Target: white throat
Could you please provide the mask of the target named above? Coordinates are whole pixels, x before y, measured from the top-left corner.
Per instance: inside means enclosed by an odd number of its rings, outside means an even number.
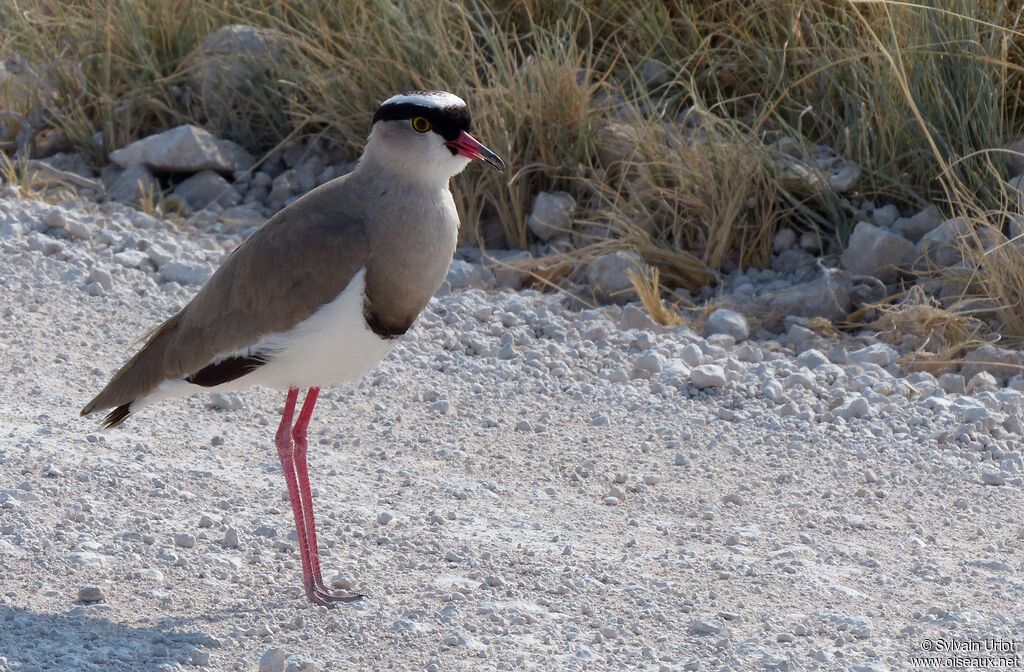
[[[392,174],[405,180],[428,187],[446,188],[450,179],[466,168],[471,160],[461,155],[455,155],[433,134],[426,135],[412,146],[406,144],[381,131],[379,125],[372,130],[363,153],[358,162],[357,169],[374,171],[382,176]]]

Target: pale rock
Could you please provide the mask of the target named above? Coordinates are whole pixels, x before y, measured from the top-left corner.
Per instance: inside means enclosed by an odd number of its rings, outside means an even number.
[[[982,371],[986,371],[997,379],[1006,379],[1024,373],[1024,357],[1020,351],[997,347],[989,344],[985,344],[969,353],[960,367],[960,372],[964,378],[969,380]]]
[[[884,367],[897,361],[899,355],[892,347],[882,343],[876,343],[860,349],[847,353],[847,363],[854,364],[862,364],[869,363]]]
[[[805,367],[812,371],[822,366],[829,364],[828,358],[820,351],[814,348],[810,348],[799,355],[795,360],[798,365]]]
[[[105,290],[110,291],[113,286],[113,280],[109,272],[101,268],[94,267],[90,272],[86,279],[86,284],[97,283]]]
[[[142,164],[153,170],[193,173],[205,170],[212,170],[229,174],[237,170],[247,170],[255,163],[252,155],[236,143],[228,140],[218,139],[202,128],[192,125],[182,125],[167,131],[141,139],[109,154],[110,159],[119,165],[126,168],[131,165]]]
[[[848,272],[829,268],[822,276],[814,280],[793,285],[787,288],[764,293],[741,308],[763,314],[779,316],[824,317],[836,323],[846,318],[852,308],[851,297],[853,286]]]
[[[690,379],[693,385],[699,388],[717,387],[721,387],[725,385],[727,380],[723,367],[712,364],[695,366],[691,371]]]
[[[987,389],[992,389],[998,387],[998,382],[994,376],[986,371],[981,371],[970,378],[967,383],[966,388],[968,393],[972,394]]]
[[[899,270],[910,266],[914,259],[914,245],[903,237],[867,222],[862,221],[857,224],[841,257],[842,264],[854,275],[872,275],[887,283],[895,281]]]
[[[488,268],[492,274],[495,287],[502,288],[521,289],[531,276],[531,271],[534,265],[532,255],[527,250],[489,250],[488,255]]]
[[[218,173],[212,170],[204,170],[179,183],[172,193],[185,201],[191,210],[197,211],[214,202],[224,207],[234,206],[241,202],[241,197],[231,184]]]
[[[452,293],[464,289],[485,289],[490,285],[492,278],[490,271],[481,265],[455,258],[450,264],[446,278],[441,287],[441,293]]]
[[[848,399],[841,405],[835,409],[835,415],[844,419],[849,420],[855,418],[861,418],[868,414],[870,410],[870,404],[867,399],[859,395],[855,395]]]
[[[67,221],[66,231],[71,238],[78,240],[91,240],[95,234],[96,228],[94,224],[78,219],[72,219]]]
[[[1009,172],[1013,175],[1018,175],[1024,173],[1024,137],[1022,137],[1008,147],[1008,151],[1004,153]]]
[[[963,394],[966,390],[966,380],[963,375],[951,373],[943,373],[938,379],[939,385],[944,392],[951,394]]]
[[[642,260],[636,253],[619,251],[603,255],[590,262],[586,268],[587,279],[597,298],[605,302],[623,304],[639,299],[628,275],[628,271],[638,272],[644,266]]]
[[[212,267],[204,264],[200,264],[177,261],[170,261],[162,266],[159,271],[159,276],[162,282],[176,282],[182,285],[201,285],[209,278],[213,271]]]
[[[527,226],[539,239],[546,241],[567,235],[569,231],[576,204],[574,198],[568,192],[561,191],[557,192],[541,192],[537,194],[534,203],[533,210],[528,219]]]
[[[965,244],[961,241],[973,239],[973,225],[966,219],[953,218],[945,221],[924,235],[917,244],[915,268],[926,269],[932,266],[943,268],[954,266],[964,260],[959,245]]]
[[[107,200],[135,204],[140,202],[145,195],[156,196],[161,191],[158,183],[147,166],[136,164],[127,167],[112,182],[106,191]]]
[[[829,185],[836,193],[843,194],[848,192],[856,187],[859,181],[861,173],[860,169],[857,165],[850,162],[840,161],[834,164],[830,169],[828,180]]]
[[[773,236],[772,244],[773,252],[780,253],[793,247],[797,240],[796,232],[789,228],[781,228]]]
[[[276,66],[281,64],[288,39],[283,33],[272,29],[240,24],[228,24],[201,38],[198,50],[188,58],[188,88],[200,98],[207,101],[213,100],[220,105],[234,106],[240,103],[239,99],[252,95],[252,87],[260,85],[267,75],[268,66]]]
[[[749,325],[745,317],[737,312],[725,308],[712,311],[705,324],[705,335],[724,334],[732,337],[738,342],[745,340],[749,337]]]
[[[938,208],[931,205],[908,218],[895,220],[891,228],[893,232],[901,235],[912,242],[917,243],[927,234],[943,223],[942,216]]]
[[[633,330],[660,332],[664,330],[664,326],[658,323],[648,311],[636,305],[630,304],[624,306],[619,323],[619,328],[623,330]]]
[[[881,227],[888,229],[892,227],[894,223],[900,216],[898,207],[892,204],[889,204],[875,209],[871,215],[872,222]]]
[[[145,252],[134,249],[127,249],[113,255],[113,261],[127,268],[142,268],[150,263],[149,257]]]
[[[648,379],[661,372],[665,364],[664,356],[652,351],[639,356],[633,362],[632,377]]]
[[[680,359],[689,367],[694,367],[702,364],[704,360],[704,354],[700,347],[695,343],[691,343],[684,347],[679,354]]]
[[[656,59],[647,59],[641,65],[640,70],[640,74],[645,84],[649,88],[656,88],[667,84],[672,78],[672,74],[668,66],[664,63]]]
[[[287,655],[284,649],[276,647],[268,650],[264,653],[260,659],[258,668],[259,672],[284,672],[284,666]]]

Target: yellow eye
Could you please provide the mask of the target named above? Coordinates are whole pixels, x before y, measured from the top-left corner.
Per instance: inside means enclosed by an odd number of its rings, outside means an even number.
[[[420,133],[424,133],[430,130],[431,126],[429,121],[422,117],[416,117],[412,119],[412,126],[416,131]]]

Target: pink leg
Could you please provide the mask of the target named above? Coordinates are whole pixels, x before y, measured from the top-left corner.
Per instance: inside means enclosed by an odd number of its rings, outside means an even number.
[[[279,458],[284,474],[288,490],[298,537],[304,581],[307,597],[312,601],[317,602],[312,591],[312,582],[306,579],[311,576],[311,570],[305,542],[304,517],[302,507],[302,502],[293,461],[292,420],[299,390],[293,388],[288,391],[286,403],[275,439]]]
[[[301,514],[293,508],[303,567],[303,584],[309,599],[315,603],[346,602],[359,599],[358,595],[334,593],[327,588],[322,578],[319,561],[315,523],[306,457],[307,449],[307,430],[320,389],[312,386],[308,392],[296,422],[290,433],[294,446],[291,456],[297,493]]]

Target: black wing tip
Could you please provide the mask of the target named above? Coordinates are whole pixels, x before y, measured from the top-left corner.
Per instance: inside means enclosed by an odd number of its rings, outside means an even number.
[[[110,429],[119,426],[128,418],[131,413],[130,406],[130,402],[116,407],[105,416],[102,422],[103,429]]]

